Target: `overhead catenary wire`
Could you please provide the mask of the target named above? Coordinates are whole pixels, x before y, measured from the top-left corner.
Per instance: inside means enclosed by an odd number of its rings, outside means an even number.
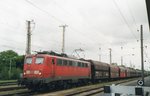
[[[39,7],[35,4],[29,1],[30,0],[25,0],[25,1],[36,8],[45,13],[60,23],[65,23],[65,22],[57,18],[53,15],[43,9]]]
[[[130,14],[133,20],[134,24],[136,28],[136,31],[138,27],[136,21],[135,17],[134,17],[130,7],[128,2],[126,1],[129,11]]]
[[[27,0],[29,1],[31,0]],[[92,40],[91,39],[91,41],[92,41]]]
[[[148,61],[149,64],[150,62],[150,58],[149,58],[147,53],[146,52],[145,50],[144,53],[144,54]]]
[[[60,23],[66,24],[67,23],[63,23],[65,22],[61,20],[56,17],[45,10],[41,8],[37,5],[32,2],[31,2],[28,0],[26,0],[29,4],[41,11],[45,13],[49,16],[56,20]],[[72,31],[77,32],[78,32],[83,35],[83,38],[88,39],[88,38],[84,36],[87,34],[84,34],[80,31],[79,31],[71,26],[69,27]],[[95,39],[93,38],[89,38],[91,39],[95,41]],[[89,42],[94,43],[92,41]]]
[[[125,17],[119,7],[116,1],[114,0],[113,1],[114,3],[119,12],[119,13],[127,26],[130,30],[131,33],[136,40],[138,40],[134,33],[133,33],[132,29],[128,23]]]
[[[65,22],[59,19],[53,15],[41,8],[35,4],[29,1],[30,0],[24,0],[28,2],[26,3],[28,3],[34,7],[47,14],[47,15],[51,17],[60,23],[65,24],[67,24]],[[78,31],[76,29],[70,26],[73,31]]]
[[[61,6],[54,0],[51,0],[53,3],[66,13],[68,13],[66,15],[70,16],[74,16],[73,15]]]
[[[49,16],[51,17],[60,23],[65,24],[66,24],[64,21],[59,19],[53,15],[41,8],[35,4],[29,1],[30,0],[25,0],[25,1],[34,7],[45,13]],[[73,31],[78,31],[76,30],[70,26]]]

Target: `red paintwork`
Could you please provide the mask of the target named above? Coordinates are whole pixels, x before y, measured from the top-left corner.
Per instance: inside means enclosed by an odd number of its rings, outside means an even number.
[[[30,71],[30,74],[26,74],[24,75],[23,73],[23,77],[26,78],[39,78],[48,77],[50,74],[51,73],[46,71],[46,70],[50,70],[49,66],[48,68],[46,64],[48,59],[49,58],[47,58],[43,55],[28,55],[27,57],[26,55],[26,59],[28,57],[32,57],[32,64],[26,64],[25,62],[24,67],[24,72],[29,71]],[[37,57],[44,57],[44,63],[42,64],[35,64],[35,58]],[[41,75],[38,74],[34,74],[34,70],[35,72],[37,70],[41,72]]]
[[[119,67],[114,65],[110,65],[110,77],[113,78],[119,78]]]
[[[42,54],[37,54],[39,55],[29,55],[25,57],[30,57],[34,58],[31,60],[33,60],[32,64],[24,64],[24,72],[28,70],[32,71],[31,72],[31,74],[28,74],[22,76],[25,78],[56,78],[71,77],[75,77],[79,76],[78,77],[82,76],[89,77],[91,76],[91,69],[89,64],[90,64],[89,62],[81,61],[82,60],[70,59],[68,58],[55,56]],[[84,67],[70,66],[59,66],[57,63],[56,65],[58,57],[60,59],[74,61],[78,61],[88,64],[88,67]],[[37,57],[44,57],[44,63],[42,64],[35,64],[35,58]],[[42,75],[36,74],[34,74],[35,69],[36,70],[40,70],[41,74]],[[52,59],[54,59],[55,64],[52,64]]]
[[[91,69],[88,62],[86,62],[78,60],[68,59],[70,58],[57,57],[56,60],[57,58],[61,59],[74,61],[78,61],[83,62],[88,64],[88,67],[87,68],[83,68],[75,66],[60,66],[56,64],[55,69],[55,76],[58,77],[56,76],[61,77],[75,77],[80,76],[78,77],[83,76],[88,76],[89,78],[91,71]]]
[[[124,67],[119,67],[120,71],[120,78],[126,78],[127,77],[126,72],[126,68]]]
[[[23,78],[30,78],[34,79],[41,78],[40,80],[48,78],[49,81],[46,82],[50,84],[51,80],[60,80],[73,79],[78,80],[83,78],[84,77],[88,78],[88,79],[92,78],[93,79],[91,75],[94,75],[91,72],[91,67],[92,63],[87,61],[80,60],[63,57],[55,56],[44,54],[37,54],[35,55],[27,55],[26,58],[31,57],[32,57],[32,63],[30,64],[24,64],[24,73],[26,73],[27,74],[23,74]],[[137,76],[137,72],[139,72],[135,70],[130,68],[114,66],[115,65],[109,65],[105,63],[104,64],[105,67],[103,67],[99,66],[99,62],[94,62],[95,71],[94,69],[93,72],[94,73],[96,73],[96,71],[99,71],[100,74],[97,74],[100,76],[102,72],[102,77],[99,78],[101,79],[107,76],[104,74],[107,74],[108,78],[108,79],[121,78],[132,77]],[[86,67],[73,66],[61,65],[57,64],[58,59],[66,60],[69,61],[73,61],[83,63],[89,65]],[[43,57],[44,59],[43,63],[41,64],[35,64],[36,58],[39,57]],[[101,69],[105,70],[105,72],[104,73]],[[140,75],[140,72],[139,73]]]

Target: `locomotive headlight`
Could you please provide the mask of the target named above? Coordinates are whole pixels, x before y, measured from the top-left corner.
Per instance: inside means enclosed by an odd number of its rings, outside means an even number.
[[[41,75],[41,72],[39,72],[39,75]]]
[[[28,71],[27,69],[26,74],[30,74],[31,73],[29,69]]]
[[[23,75],[26,75],[26,72],[24,72]]]

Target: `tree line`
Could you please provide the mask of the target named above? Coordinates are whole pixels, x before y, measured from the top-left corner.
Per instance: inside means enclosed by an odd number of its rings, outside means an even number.
[[[0,80],[16,79],[20,78],[20,73],[22,73],[23,67],[24,57],[25,57],[24,55],[20,55],[14,51],[12,50],[8,50],[0,52]]]

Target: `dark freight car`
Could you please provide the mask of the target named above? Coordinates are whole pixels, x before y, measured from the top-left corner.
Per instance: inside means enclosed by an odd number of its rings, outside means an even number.
[[[96,61],[90,60],[89,61],[91,64],[91,69],[92,81],[95,82],[100,80],[109,79],[109,65],[106,63]]]
[[[130,68],[127,67],[126,70],[126,77],[129,78],[131,77],[131,73],[130,75],[131,71]]]
[[[135,77],[136,77],[136,70],[132,68],[128,67],[127,68],[127,76],[128,78]]]
[[[142,76],[141,75],[141,70],[136,69],[136,77]]]
[[[115,79],[119,78],[119,67],[114,65],[109,65],[110,67],[110,79]]]
[[[130,68],[131,72],[130,75],[131,73],[131,77],[136,77],[136,70],[132,68]]]
[[[119,66],[119,77],[122,78],[126,78],[127,76],[127,71],[125,67],[123,67]]]

